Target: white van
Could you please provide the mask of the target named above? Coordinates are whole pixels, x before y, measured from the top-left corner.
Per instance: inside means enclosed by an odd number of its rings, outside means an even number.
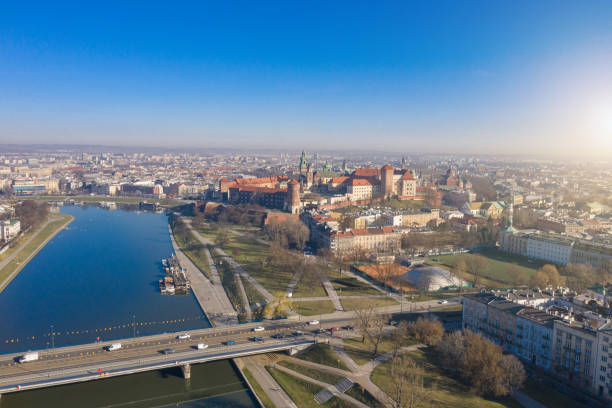
[[[122,348],[122,344],[120,343],[114,343],[107,347],[108,352],[109,351],[113,351],[118,350]]]
[[[18,359],[18,362],[21,363],[29,362],[38,360],[39,358],[39,353],[37,352],[31,352],[25,354]]]

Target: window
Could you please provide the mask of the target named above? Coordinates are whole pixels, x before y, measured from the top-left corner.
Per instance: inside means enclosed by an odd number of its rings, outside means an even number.
[[[605,362],[607,361],[607,357],[606,356],[602,356],[602,361]]]
[[[606,367],[604,366],[600,366],[600,371],[605,372],[606,371]]]
[[[600,381],[605,382],[605,376],[600,376]]]
[[[584,373],[587,377],[589,374],[589,367],[585,367]]]
[[[602,345],[602,350],[603,352],[607,352],[608,351],[608,347],[604,345],[603,347]]]

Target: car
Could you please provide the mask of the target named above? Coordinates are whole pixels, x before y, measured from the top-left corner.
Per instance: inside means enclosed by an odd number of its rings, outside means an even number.
[[[337,327],[333,327],[328,329],[330,330],[328,331],[335,332],[339,330],[339,328]]]
[[[162,353],[167,355],[172,354],[173,354],[177,351],[173,348],[167,348],[163,350],[162,349]]]
[[[178,334],[177,339],[184,340],[189,339],[192,337],[188,334],[187,333],[179,335]]]
[[[200,344],[197,344],[196,348],[199,350],[203,350],[208,348],[208,345],[203,343],[198,343]]]
[[[393,326],[397,326],[399,323],[398,321],[394,320],[390,320],[389,323],[389,325]]]
[[[354,330],[354,326],[350,325],[345,325],[347,326],[343,326],[343,329],[349,331],[350,331]]]
[[[308,325],[315,325],[319,324],[319,321],[317,320],[310,320],[312,321],[308,321]]]
[[[278,333],[273,335],[270,337],[277,339],[282,339],[286,337],[286,335],[282,333]]]
[[[224,343],[227,345],[234,345],[235,343],[235,341],[233,340],[229,340]]]
[[[325,334],[326,332],[326,330],[322,329],[317,329],[312,332],[315,334]]]
[[[251,338],[251,341],[259,342],[263,342],[264,340],[264,338],[260,336],[256,336]]]
[[[302,331],[297,331],[292,334],[296,337],[303,336],[304,334],[304,332]]]
[[[113,351],[118,350],[122,348],[122,344],[120,343],[114,343],[105,348],[108,351]]]
[[[449,302],[446,300],[441,300],[437,303],[442,304],[446,304]]]
[[[266,329],[262,326],[258,326],[254,328],[251,330],[254,332],[260,332],[265,330]]]

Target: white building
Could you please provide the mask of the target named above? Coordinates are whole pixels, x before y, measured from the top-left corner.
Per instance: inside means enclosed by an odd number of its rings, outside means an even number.
[[[0,239],[6,242],[11,240],[20,233],[20,220],[7,220],[5,221],[0,221]]]

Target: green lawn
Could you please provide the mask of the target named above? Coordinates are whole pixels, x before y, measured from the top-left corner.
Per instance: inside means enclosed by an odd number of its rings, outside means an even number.
[[[378,307],[396,305],[400,303],[391,298],[382,297],[384,298],[357,298],[339,299],[345,311],[349,311],[357,309],[363,309],[376,308]]]
[[[425,374],[424,383],[426,388],[429,392],[428,396],[428,400],[424,407],[461,408],[471,408],[476,407],[483,408],[522,407],[515,400],[509,397],[498,400],[490,400],[472,394],[467,386],[456,380],[448,376],[443,372],[428,359],[427,353],[420,350],[409,354],[424,367]],[[392,378],[390,373],[391,363],[392,362],[388,361],[377,366],[374,370],[371,376],[371,380],[385,392],[391,393],[392,387]]]
[[[529,279],[534,275],[536,270],[546,263],[539,261],[528,262],[528,258],[518,255],[505,253],[496,249],[485,249],[478,253],[487,259],[488,265],[488,269],[481,277],[486,279],[481,282],[487,286],[508,286],[514,284],[514,278],[511,274],[510,266],[514,264],[525,272]],[[451,269],[454,261],[457,257],[464,257],[469,258],[477,255],[468,253],[467,254],[442,255],[434,258],[438,260],[431,263],[437,263],[444,267]],[[472,275],[466,274],[467,279],[473,279]]]
[[[381,295],[384,294],[369,285],[358,280],[358,279],[351,277],[344,276],[331,279],[330,277],[330,282],[339,295],[350,296],[356,296],[361,295],[370,296]]]
[[[174,239],[179,247],[188,258],[210,279],[211,275],[205,251],[206,249],[189,228],[180,221],[177,221],[173,230]]]
[[[10,282],[4,282],[14,271],[22,269],[28,263],[27,259],[31,256],[34,257],[36,253],[40,250],[39,246],[46,240],[52,237],[64,228],[67,224],[73,220],[73,216],[59,213],[48,216],[53,220],[41,230],[36,235],[26,246],[22,247],[21,243],[27,241],[33,234],[27,234],[22,237],[15,248],[7,250],[8,254],[3,259],[19,250],[18,254],[0,270],[0,284],[4,283],[7,284]],[[0,287],[0,293],[4,288]]]
[[[344,364],[330,346],[326,344],[319,343],[314,345],[310,347],[305,351],[297,355],[296,357],[303,360],[310,361],[316,363],[338,368],[349,371],[348,367]]]
[[[314,301],[299,301],[301,302],[294,301],[290,302],[290,308],[295,312],[301,315],[306,316],[314,316],[331,313],[336,310],[331,300],[316,300]]]
[[[369,407],[374,408],[384,408],[384,405],[379,402],[376,398],[360,385],[361,384],[356,383],[348,390],[344,393],[365,404]]]
[[[242,371],[245,376],[249,382],[255,393],[259,398],[264,405],[265,408],[277,408],[276,406],[270,399],[261,386],[254,377],[250,371],[246,367]]]
[[[264,296],[246,279],[242,279],[243,286],[244,286],[247,297],[250,304],[258,303],[262,303],[266,300]]]
[[[328,296],[321,282],[314,283],[301,279],[297,284],[294,289],[292,297],[297,298],[317,297]]]
[[[345,352],[359,365],[362,365],[374,358],[373,351],[375,346],[366,339],[363,343],[361,337],[356,337],[354,338],[347,338],[343,339]],[[378,355],[386,353],[393,350],[394,345],[389,337],[385,337],[380,343],[378,349]],[[403,344],[401,344],[402,347],[417,344],[418,342],[411,338],[406,338]]]
[[[280,360],[278,364],[312,378],[332,385],[335,384],[344,378],[343,376],[332,373],[314,368],[302,365],[290,361],[286,361]]]
[[[323,405],[319,405],[314,399],[314,395],[322,389],[320,386],[303,380],[281,371],[272,367],[266,367],[270,373],[277,382],[296,404],[300,408],[316,408],[320,407],[331,408],[354,408],[352,405],[335,397],[331,399]]]

